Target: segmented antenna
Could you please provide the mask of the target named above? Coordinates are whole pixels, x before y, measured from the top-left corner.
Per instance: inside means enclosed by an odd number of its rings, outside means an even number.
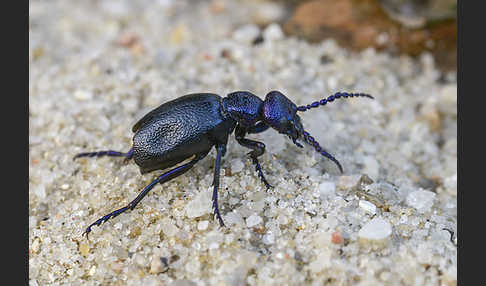
[[[334,162],[338,167],[341,172],[342,173],[343,173],[343,169],[341,165],[337,159],[336,159],[330,154],[323,149],[321,147],[317,141],[306,131],[304,131],[303,134],[305,142],[313,146],[315,150],[316,151],[327,158]]]
[[[301,106],[297,107],[297,111],[299,111],[303,112],[309,110],[309,109],[318,107],[321,105],[325,105],[329,102],[331,102],[335,99],[341,98],[341,97],[345,98],[352,97],[367,97],[373,99],[375,98],[371,96],[371,95],[363,93],[352,93],[342,92],[338,92],[334,94],[325,99],[323,99],[319,101],[314,102],[311,104]]]

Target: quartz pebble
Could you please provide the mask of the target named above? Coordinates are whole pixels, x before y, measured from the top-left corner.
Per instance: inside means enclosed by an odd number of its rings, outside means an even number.
[[[408,205],[416,209],[418,212],[423,213],[429,211],[433,205],[435,200],[436,194],[432,192],[423,190],[418,190],[420,191],[415,191],[408,194],[406,201]]]
[[[197,194],[186,206],[185,209],[187,217],[192,218],[203,216],[211,211],[211,196],[212,194],[210,190],[203,190]]]
[[[234,173],[238,173],[242,171],[244,167],[244,164],[242,160],[238,158],[237,159],[233,159],[231,162],[231,172]]]
[[[378,241],[383,240],[387,238],[391,235],[392,231],[391,226],[389,222],[379,217],[375,217],[363,226],[360,230],[358,236],[363,239],[374,241]]]
[[[160,257],[158,254],[155,254],[152,258],[150,269],[150,273],[157,274],[164,272],[167,270],[168,270],[168,266],[167,259],[165,258]]]
[[[325,196],[330,196],[334,195],[336,188],[336,186],[334,182],[321,182],[323,183],[319,184],[319,189],[320,195]]]
[[[263,221],[261,217],[257,215],[254,214],[254,215],[249,216],[246,220],[247,227],[252,227],[257,225]]]
[[[198,227],[197,225],[198,230],[203,231],[201,230],[206,230],[208,228],[209,222],[210,221],[205,220],[203,221],[198,222]]]
[[[266,40],[271,41],[275,40],[282,39],[284,35],[279,25],[274,23],[273,23],[268,26],[267,26],[263,32],[263,38]]]
[[[376,206],[372,203],[368,201],[364,200],[360,200],[358,204],[360,208],[367,212],[367,213],[374,214],[376,213]]]

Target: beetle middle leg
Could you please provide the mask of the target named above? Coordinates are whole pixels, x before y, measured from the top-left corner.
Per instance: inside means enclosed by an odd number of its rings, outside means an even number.
[[[265,178],[257,157],[261,156],[265,151],[265,145],[264,143],[244,138],[248,130],[245,128],[238,125],[235,131],[235,136],[238,143],[243,146],[254,150],[248,153],[248,154],[252,160],[259,177],[268,189],[274,187],[269,184]],[[251,133],[257,133],[265,131],[269,127],[259,127],[259,129],[253,129]]]
[[[94,225],[98,226],[102,223],[106,222],[108,219],[113,218],[128,210],[133,210],[136,206],[147,194],[157,183],[162,183],[166,182],[183,174],[193,167],[195,163],[196,163],[203,158],[208,154],[208,152],[197,154],[197,155],[194,159],[189,162],[185,164],[172,169],[161,175],[154,180],[141,191],[137,197],[133,200],[126,206],[122,208],[116,210],[102,217],[87,227],[83,234],[88,235]]]
[[[218,192],[220,179],[220,175],[221,159],[224,154],[226,151],[226,147],[225,145],[221,145],[216,147],[217,153],[214,172],[213,183],[213,193],[212,197],[214,213],[216,216],[219,222],[221,227],[223,227],[224,223],[219,211],[218,202]]]

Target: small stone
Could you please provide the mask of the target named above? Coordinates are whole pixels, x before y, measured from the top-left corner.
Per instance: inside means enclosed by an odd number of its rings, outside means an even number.
[[[284,35],[279,25],[275,23],[271,23],[268,27],[267,26],[263,32],[263,37],[264,39],[269,41],[281,39],[285,36]]]
[[[258,37],[260,30],[257,25],[248,24],[250,25],[245,25],[237,29],[233,34],[233,39],[239,42],[246,43],[251,43],[254,39]]]
[[[34,193],[41,199],[45,199],[46,198],[46,194],[45,187],[44,185],[40,185],[38,186],[34,189]]]
[[[375,217],[363,226],[357,235],[362,239],[378,241],[383,240],[387,238],[391,235],[392,231],[391,226],[389,222],[379,217]]]
[[[74,92],[74,96],[77,100],[82,101],[86,101],[92,99],[93,95],[92,93],[84,90],[77,90]]]
[[[93,276],[95,274],[96,270],[96,266],[94,264],[90,269],[88,273],[89,276]]]
[[[337,232],[332,233],[331,238],[331,242],[335,244],[341,244],[345,241],[344,240],[340,232],[339,231],[335,231]]]
[[[319,185],[319,191],[321,196],[331,196],[335,194],[336,186],[334,182],[324,182]]]
[[[189,218],[193,218],[202,216],[210,212],[212,204],[211,199],[211,192],[207,191],[202,191],[194,197],[186,206],[185,208],[186,214]]]
[[[376,212],[376,206],[372,203],[368,201],[364,200],[360,200],[358,204],[360,208],[361,208],[368,213],[373,214],[377,213]]]
[[[273,244],[275,242],[275,238],[274,234],[270,231],[268,231],[267,234],[264,235],[262,239],[263,243],[269,245],[269,244]]]
[[[225,215],[224,214],[224,219],[227,225],[244,225],[244,220],[240,213],[235,211],[231,211],[233,212],[230,212]]]
[[[166,258],[160,257],[158,254],[154,255],[151,262],[150,273],[153,274],[158,274],[164,272],[168,270],[168,262]]]
[[[40,238],[36,237],[38,238],[35,238],[32,244],[31,248],[34,253],[39,253],[40,249],[40,242],[41,244]]]
[[[85,257],[89,254],[90,247],[89,246],[87,243],[81,243],[79,246],[79,250],[81,254]]]
[[[238,158],[231,161],[231,172],[232,174],[241,172],[243,170],[244,166],[244,164],[241,159]]]
[[[429,211],[432,206],[433,206],[436,195],[435,193],[428,191],[422,190],[418,190],[420,191],[415,191],[408,194],[406,201],[408,205],[416,209],[418,212],[423,213]]]
[[[252,227],[257,225],[261,223],[264,220],[261,217],[255,214],[249,216],[246,220],[247,227]]]
[[[174,221],[169,218],[164,218],[161,222],[162,230],[165,235],[169,237],[172,237],[176,235],[179,230],[179,228],[175,225]]]
[[[378,178],[379,172],[379,165],[376,159],[370,156],[365,156],[363,160],[364,166],[363,173],[365,173],[374,180],[375,180]]]
[[[202,220],[204,221],[200,221],[197,226],[198,230],[203,231],[201,230],[206,230],[208,228],[209,222],[206,220]]]

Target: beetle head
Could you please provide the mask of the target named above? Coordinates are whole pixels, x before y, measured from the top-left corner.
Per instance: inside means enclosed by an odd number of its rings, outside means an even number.
[[[263,121],[270,126],[282,134],[288,135],[294,142],[302,136],[304,131],[300,117],[296,114],[297,110],[297,106],[279,91],[271,91],[265,97],[263,111]]]

